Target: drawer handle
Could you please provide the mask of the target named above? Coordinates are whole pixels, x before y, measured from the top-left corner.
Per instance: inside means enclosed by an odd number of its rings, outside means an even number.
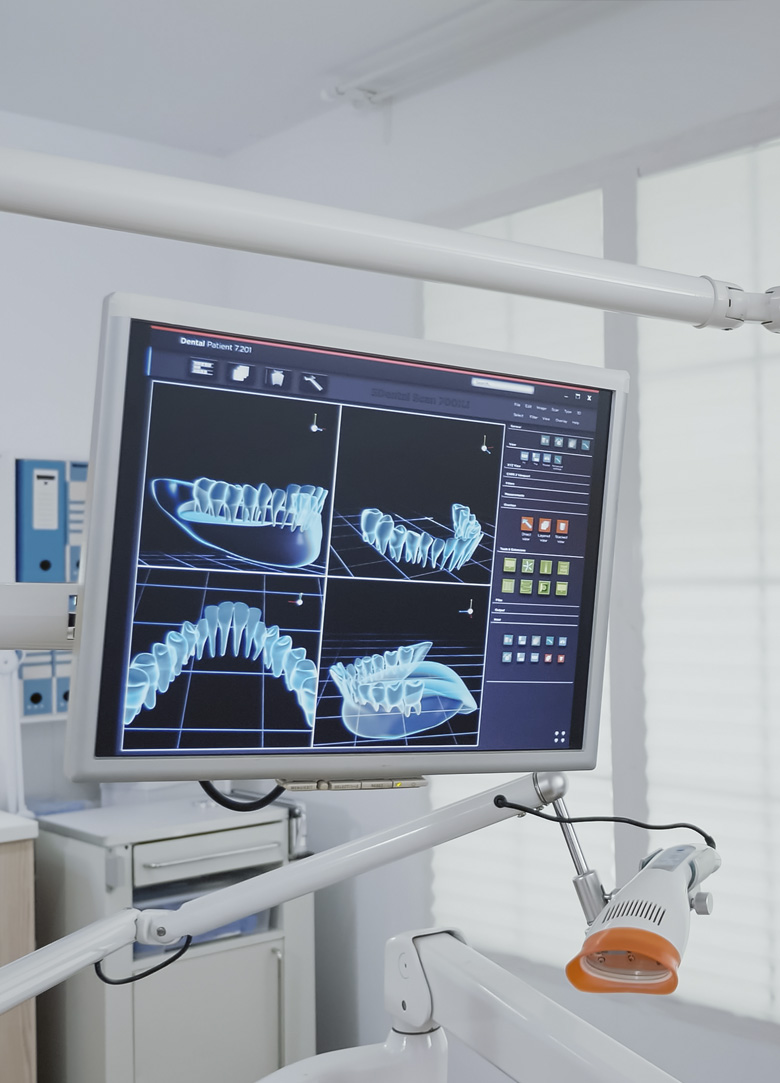
[[[277,968],[278,1012],[277,1016],[278,1028],[277,1036],[278,1048],[278,1063],[280,1068],[285,1066],[286,1062],[285,1003],[285,981],[284,958],[282,950],[274,947],[271,953],[276,958]]]
[[[159,862],[144,862],[142,868],[154,870],[228,857],[233,857],[253,853],[258,853],[280,849],[280,843],[276,842],[256,846],[189,857]]]

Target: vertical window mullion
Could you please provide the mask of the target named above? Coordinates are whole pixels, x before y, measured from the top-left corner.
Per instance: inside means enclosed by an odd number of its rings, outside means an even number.
[[[638,347],[637,318],[623,313],[605,313],[605,366],[629,371],[631,381],[624,442],[610,625],[610,694],[611,698],[613,799],[615,814],[647,821],[648,814],[643,615],[640,479]],[[633,264],[637,262],[637,172],[626,170],[613,174],[603,186],[604,258]],[[647,853],[648,833],[622,825],[615,825],[615,863],[618,884],[624,883],[635,874],[639,861]]]

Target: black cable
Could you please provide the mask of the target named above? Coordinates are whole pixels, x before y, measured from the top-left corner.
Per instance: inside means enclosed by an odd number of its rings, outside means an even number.
[[[266,796],[253,800],[243,801],[228,796],[217,789],[211,781],[201,780],[199,784],[208,796],[218,804],[232,811],[245,812],[252,812],[257,811],[267,806],[279,798],[286,791],[282,785],[276,785]]]
[[[209,797],[218,804],[233,811],[257,811],[277,800],[285,791],[284,787],[280,785],[275,786],[268,794],[255,800],[241,801],[228,796],[219,791],[210,781],[202,780],[200,785]],[[94,964],[95,971],[99,979],[108,985],[125,985],[145,978],[161,970],[181,958],[192,943],[192,936],[187,935],[183,945],[176,953],[150,969],[136,975],[120,979],[113,979],[106,977],[102,970],[100,962]]]
[[[626,817],[610,816],[567,817],[542,812],[536,809],[510,802],[502,795],[497,795],[493,803],[499,808],[509,808],[553,822],[573,824],[599,822],[622,823],[650,830],[670,830],[680,828],[690,829],[702,836],[709,847],[716,848],[714,838],[695,825],[684,822],[658,825],[647,823]]]
[[[157,965],[139,974],[133,975],[125,978],[117,979],[108,978],[103,972],[99,961],[94,964],[94,968],[98,978],[106,984],[115,986],[129,984],[147,977],[163,969],[179,959],[185,953],[192,943],[192,936],[187,935],[185,939],[185,943],[176,953]]]

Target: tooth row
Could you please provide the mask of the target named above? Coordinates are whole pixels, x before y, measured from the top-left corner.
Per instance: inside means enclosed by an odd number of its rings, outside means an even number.
[[[226,523],[244,523],[260,525],[284,526],[305,531],[315,524],[323,509],[329,491],[319,486],[290,484],[284,489],[279,488],[271,489],[265,482],[257,486],[233,484],[204,477],[198,477],[193,484],[193,499],[182,507],[182,511],[220,520]]]
[[[387,554],[396,562],[402,561],[452,572],[461,568],[474,554],[483,536],[480,525],[468,507],[455,503],[452,507],[454,536],[446,540],[434,537],[424,531],[417,532],[395,523],[392,517],[376,508],[363,509],[360,519],[362,539],[373,546],[383,555]]]
[[[293,647],[290,635],[280,635],[279,626],[267,626],[262,620],[261,611],[242,602],[225,601],[217,605],[206,606],[197,625],[185,620],[180,629],[167,632],[163,641],[152,645],[151,651],[139,653],[131,660],[127,678],[124,713],[124,726],[131,724],[143,708],[153,709],[158,694],[164,694],[193,657],[200,660],[207,649],[209,657],[223,657],[229,653],[256,661],[262,653],[262,664],[276,678],[282,677],[288,691],[294,692],[309,726],[313,727],[316,702],[317,669],[313,661],[307,658],[304,647]]]
[[[417,644],[401,646],[397,649],[359,658],[345,667],[345,671],[348,677],[361,683],[390,680],[396,681],[405,679],[426,656],[432,645],[432,641],[423,641]]]
[[[341,716],[346,729],[361,737],[389,740],[424,732],[444,723],[457,714],[470,714],[477,709],[477,702],[455,670],[441,663],[428,660],[426,656],[432,644],[428,641],[406,648],[357,659],[346,667],[339,662],[330,668],[330,674],[342,696]],[[414,651],[414,661],[409,668],[409,656],[402,656],[402,651]]]
[[[345,703],[349,705],[370,705],[375,711],[396,712],[401,713],[406,717],[413,713],[419,715],[424,691],[424,681],[418,679],[374,681],[361,682],[354,673],[350,674],[346,670],[355,668],[350,666],[346,668],[338,663],[330,668],[331,675],[339,690]]]
[[[416,644],[374,655],[361,657],[346,665],[337,662],[330,669],[330,675],[343,697],[342,716],[350,729],[348,718],[356,711],[360,714],[360,708],[369,707],[376,712],[396,712],[407,718],[412,714],[418,715],[424,713],[441,721],[455,713],[469,713],[476,708],[476,703],[463,682],[454,670],[440,663],[427,661],[426,657],[432,645],[432,641],[423,641]]]
[[[412,713],[420,714],[425,682],[413,676],[413,671],[425,658],[432,645],[432,641],[423,641],[413,645],[407,645],[379,654],[357,658],[345,666],[338,662],[330,668],[330,673],[346,704],[371,706],[376,710],[402,712],[406,718]]]

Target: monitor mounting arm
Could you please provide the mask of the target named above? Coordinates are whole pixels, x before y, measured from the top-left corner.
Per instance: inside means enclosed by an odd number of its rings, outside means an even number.
[[[566,776],[556,773],[525,775],[509,783],[433,811],[417,819],[341,845],[192,900],[175,910],[154,909],[146,910],[128,909],[95,923],[0,968],[0,1014],[55,985],[77,971],[136,941],[145,944],[170,946],[186,935],[194,936],[424,850],[517,815],[512,809],[497,807],[493,799],[500,793],[517,803],[536,808],[547,805],[564,795],[567,785]]]

